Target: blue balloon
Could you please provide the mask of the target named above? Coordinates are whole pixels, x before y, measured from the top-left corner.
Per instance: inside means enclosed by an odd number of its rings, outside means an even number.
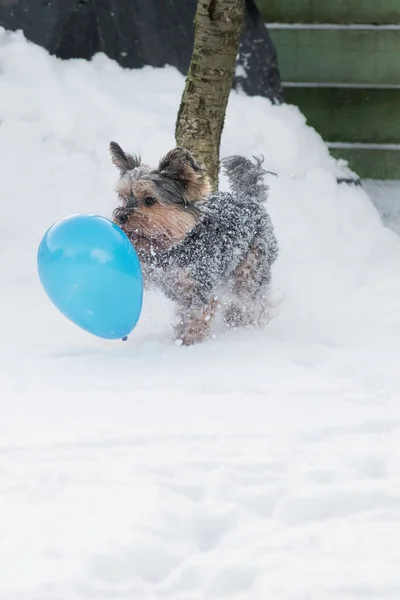
[[[39,277],[43,287],[53,304],[70,320],[83,329],[99,337],[107,339],[120,339],[126,337],[136,325],[141,313],[143,297],[143,279],[139,260],[136,252],[129,239],[121,229],[104,217],[93,215],[71,215],[55,223],[45,234],[39,246],[37,260]]]

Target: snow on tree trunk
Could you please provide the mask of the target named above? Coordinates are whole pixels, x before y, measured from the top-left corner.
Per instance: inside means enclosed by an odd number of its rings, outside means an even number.
[[[197,160],[203,162],[208,169],[213,189],[218,190],[219,158],[220,142],[224,124],[225,114],[233,79],[241,31],[244,19],[245,0],[198,0],[195,22],[195,37],[192,57],[178,114],[175,133],[177,146],[182,146],[191,151]]]

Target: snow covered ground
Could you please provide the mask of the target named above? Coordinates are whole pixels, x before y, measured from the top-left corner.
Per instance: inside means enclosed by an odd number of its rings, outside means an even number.
[[[264,332],[238,331],[193,348],[178,348],[170,340],[169,303],[155,295],[146,297],[142,319],[127,343],[101,341],[78,329],[57,313],[41,290],[36,273],[36,250],[45,229],[59,217],[78,211],[109,215],[114,205],[115,172],[107,153],[111,138],[152,162],[173,146],[174,123],[184,79],[173,69],[126,72],[101,55],[91,61],[61,62],[16,35],[0,31],[0,321],[0,600],[153,600],[392,600],[400,598],[400,238],[384,224],[365,190],[335,183],[341,168],[330,157],[322,141],[295,107],[273,107],[264,99],[231,95],[223,141],[223,153],[265,154],[266,165],[280,175],[270,179],[269,207],[282,250],[273,274],[277,305],[272,322]]]

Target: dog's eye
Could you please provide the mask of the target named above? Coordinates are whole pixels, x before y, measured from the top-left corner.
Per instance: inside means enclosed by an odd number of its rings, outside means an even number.
[[[149,196],[144,198],[144,204],[147,206],[152,206],[156,203],[156,199],[152,197]]]

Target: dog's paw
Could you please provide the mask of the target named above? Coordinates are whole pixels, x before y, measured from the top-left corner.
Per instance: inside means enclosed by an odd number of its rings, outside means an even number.
[[[198,323],[194,324],[185,326],[187,327],[177,326],[175,329],[175,345],[180,346],[190,346],[198,344],[206,340],[208,336],[208,327],[199,327]]]
[[[207,339],[207,335],[203,334],[193,333],[189,332],[175,338],[175,345],[180,346],[192,346],[203,342]]]
[[[184,311],[179,316],[180,320],[177,326],[175,326],[175,343],[178,345],[189,346],[201,343],[210,337],[212,323],[215,314],[220,305],[218,298],[212,298],[207,304],[197,311]]]

